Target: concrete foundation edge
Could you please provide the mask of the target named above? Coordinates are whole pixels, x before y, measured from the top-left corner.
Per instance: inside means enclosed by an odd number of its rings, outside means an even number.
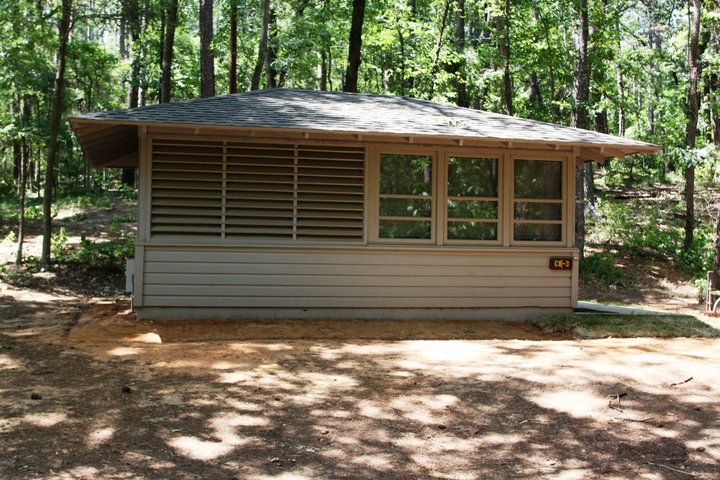
[[[137,311],[137,318],[145,320],[221,320],[294,319],[371,319],[394,320],[488,320],[527,321],[547,315],[573,313],[573,308],[514,308],[480,309],[353,309],[296,309],[280,308],[254,309],[147,307],[139,307]]]

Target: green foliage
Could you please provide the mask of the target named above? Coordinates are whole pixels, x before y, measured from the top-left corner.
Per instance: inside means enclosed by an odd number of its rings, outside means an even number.
[[[645,337],[672,338],[677,337],[706,337],[715,338],[720,337],[720,331],[692,316],[680,315],[628,315],[606,314],[576,314],[543,317],[532,322],[545,332],[556,333],[566,333],[578,338],[590,339],[605,338],[622,338]]]
[[[641,198],[619,199],[605,198],[601,196],[598,200],[598,208],[603,220],[595,224],[590,223],[591,243],[613,247],[630,255],[652,257],[661,262],[670,262],[682,271],[690,273],[697,277],[705,276],[705,271],[711,268],[714,255],[714,226],[708,221],[697,223],[694,240],[688,252],[683,251],[684,203],[660,196],[650,201]],[[587,268],[591,271],[608,269],[609,258],[589,260]]]
[[[605,285],[621,285],[626,281],[626,276],[620,269],[616,267],[616,257],[612,252],[598,251],[585,256],[582,260],[580,267],[580,273],[584,282],[596,282]]]
[[[63,258],[64,253],[68,240],[67,230],[63,227],[61,227],[58,232],[54,233],[51,237],[51,253],[54,258],[57,261]]]
[[[125,269],[126,259],[134,256],[134,239],[130,237],[123,237],[118,239],[107,241],[93,241],[82,237],[79,245],[69,249],[65,244],[60,250],[54,252],[55,261],[60,264],[75,266],[79,266],[104,271],[122,273]]]

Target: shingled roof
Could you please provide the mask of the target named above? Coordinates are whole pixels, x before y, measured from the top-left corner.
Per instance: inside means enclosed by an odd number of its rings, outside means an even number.
[[[161,126],[175,125],[228,127],[281,130],[333,132],[369,135],[403,135],[421,138],[430,137],[567,144],[576,146],[609,148],[611,152],[603,157],[656,151],[660,148],[652,144],[559,125],[404,97],[289,89],[270,89],[230,95],[106,112],[84,114],[70,119],[71,124],[86,154],[96,166],[117,163],[122,158],[125,163],[137,154],[136,125]]]

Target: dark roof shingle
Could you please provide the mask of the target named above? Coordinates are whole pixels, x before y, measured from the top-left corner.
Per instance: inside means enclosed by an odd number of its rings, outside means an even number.
[[[124,126],[129,132],[133,125],[158,125],[162,124],[223,126],[227,127],[287,129],[309,132],[317,131],[365,134],[443,137],[506,141],[556,143],[595,147],[611,147],[626,155],[634,153],[656,151],[660,147],[647,143],[559,125],[397,96],[287,89],[271,89],[115,111],[83,114],[70,119],[85,154],[95,166],[128,166],[118,163],[121,156],[108,154],[106,150],[89,148],[89,144],[108,142],[117,144],[115,150],[121,150],[126,141],[120,138],[103,137],[101,126]],[[89,124],[93,132],[87,133],[80,126]],[[128,154],[121,161],[137,163]]]
[[[534,141],[627,147],[639,147],[639,151],[654,147],[652,144],[559,125],[398,96],[376,95],[288,89],[270,89],[237,94],[148,106],[138,108],[80,115],[73,119],[117,123],[159,124],[163,123],[330,131],[364,133],[443,136],[503,140]]]

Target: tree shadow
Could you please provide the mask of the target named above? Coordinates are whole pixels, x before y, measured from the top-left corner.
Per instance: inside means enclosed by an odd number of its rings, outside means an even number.
[[[629,477],[652,474],[656,478],[716,478],[720,441],[717,428],[717,384],[697,373],[695,382],[673,388],[657,380],[668,373],[657,362],[676,361],[679,371],[708,364],[683,354],[678,346],[668,354],[659,346],[635,350],[632,341],[609,344],[601,342],[345,341],[216,342],[102,347],[102,355],[90,355],[68,347],[15,340],[0,358],[2,432],[7,441],[0,467],[0,477],[25,478],[36,476],[124,478],[334,478],[341,479],[580,478]],[[691,354],[718,350],[716,341],[688,341]],[[43,400],[29,400],[32,391],[41,392]],[[627,392],[620,401],[607,396]]]

